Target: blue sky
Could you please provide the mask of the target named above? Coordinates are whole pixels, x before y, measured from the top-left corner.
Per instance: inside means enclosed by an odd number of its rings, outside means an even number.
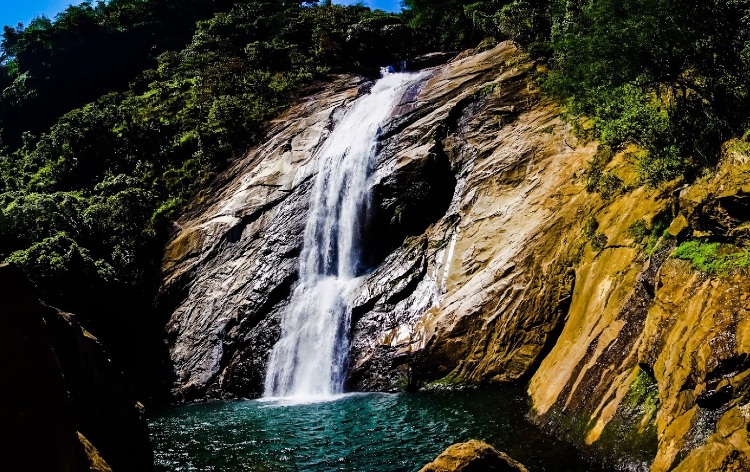
[[[401,0],[365,0],[363,3],[374,9],[380,9],[388,11],[401,11]],[[333,0],[333,3],[344,4],[353,4],[358,2],[355,0]]]
[[[19,21],[26,25],[36,16],[43,14],[51,18],[71,4],[79,4],[82,0],[0,0],[0,26],[7,25],[15,26]],[[389,11],[400,11],[400,6],[401,0],[365,0],[364,3],[372,8],[377,8]],[[334,3],[347,4],[351,4],[356,3],[356,0],[334,0]]]
[[[81,0],[0,0],[0,25],[8,25],[15,26],[19,21],[26,25],[36,16],[43,14],[52,18],[59,12],[65,9],[68,5],[81,3]]]

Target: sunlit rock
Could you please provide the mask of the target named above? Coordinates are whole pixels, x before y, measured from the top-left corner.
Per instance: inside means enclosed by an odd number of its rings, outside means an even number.
[[[449,447],[432,462],[423,467],[419,472],[528,472],[524,466],[504,453],[498,451],[487,443],[476,440],[471,440],[467,442],[455,444]]]

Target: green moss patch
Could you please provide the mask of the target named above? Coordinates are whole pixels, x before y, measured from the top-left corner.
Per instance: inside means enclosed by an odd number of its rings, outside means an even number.
[[[672,257],[679,259],[690,261],[693,268],[711,274],[720,274],[732,272],[738,270],[750,268],[750,250],[747,248],[739,248],[730,244],[724,244],[716,242],[707,242],[696,240],[691,240],[683,243],[673,252]]]

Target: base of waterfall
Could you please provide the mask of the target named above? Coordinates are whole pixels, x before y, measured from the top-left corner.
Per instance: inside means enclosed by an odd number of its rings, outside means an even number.
[[[356,396],[371,395],[366,393],[341,393],[343,394],[319,395],[297,395],[281,397],[264,397],[255,401],[269,407],[284,406],[309,405],[321,403],[335,402]]]
[[[521,388],[487,391],[482,390],[399,394],[359,393],[329,397],[328,401],[298,402],[288,398],[206,403],[171,409],[151,418],[150,426],[158,471],[211,471],[234,472],[253,470],[294,471],[415,471],[431,461],[452,444],[478,438],[505,452],[532,470],[558,470],[599,471],[603,469],[584,460],[571,445],[544,434],[524,417],[529,405]]]

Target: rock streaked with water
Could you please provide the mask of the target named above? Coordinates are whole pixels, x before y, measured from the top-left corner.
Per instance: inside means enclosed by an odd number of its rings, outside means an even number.
[[[357,97],[362,80],[343,76],[328,88],[295,106],[272,123],[268,133],[271,138],[255,149],[222,176],[206,209],[195,215],[188,215],[178,222],[181,229],[166,251],[164,265],[166,276],[161,302],[172,313],[167,332],[174,372],[175,397],[191,399],[206,395],[210,388],[217,396],[227,391],[240,395],[258,396],[262,393],[267,355],[279,337],[279,320],[297,279],[298,259],[300,253],[315,169],[314,153],[324,140],[346,104]]]

